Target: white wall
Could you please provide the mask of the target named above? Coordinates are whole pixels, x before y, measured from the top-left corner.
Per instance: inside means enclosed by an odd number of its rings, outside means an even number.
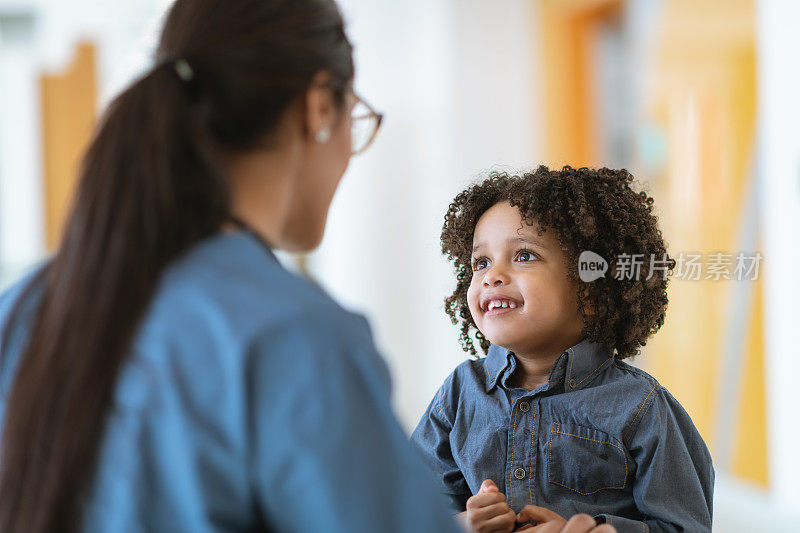
[[[0,23],[0,288],[44,254],[44,243],[40,143],[40,117],[39,104],[37,31],[34,11],[23,6],[10,6],[0,3],[0,16],[5,21]]]
[[[800,351],[797,341],[798,302],[800,298],[797,273],[800,257],[797,234],[800,229],[800,135],[796,132],[800,118],[800,73],[796,67],[800,40],[796,22],[800,19],[800,3],[781,0],[757,0],[758,94],[758,160],[756,166],[759,188],[760,215],[765,291],[765,348],[768,437],[769,487],[765,490],[723,474],[718,475],[715,493],[715,532],[800,531],[798,516],[800,460],[796,445],[800,440],[800,390],[795,381],[800,372]]]
[[[538,96],[531,89],[536,60],[530,26],[533,17],[528,0],[493,2],[474,0],[379,2],[372,0],[343,0],[342,5],[356,49],[356,90],[387,117],[372,148],[353,159],[332,207],[324,243],[308,262],[313,275],[348,307],[368,314],[380,349],[392,368],[396,411],[408,429],[412,429],[443,379],[467,356],[458,345],[458,331],[444,314],[443,299],[454,287],[455,277],[440,252],[439,235],[448,203],[478,173],[496,164],[530,166],[536,159],[539,130],[534,103]]]
[[[800,387],[796,384],[800,372],[800,346],[797,339],[798,310],[800,299],[798,268],[800,261],[800,136],[798,129],[800,119],[800,71],[797,67],[800,36],[798,25],[800,18],[800,3],[781,0],[759,0],[758,5],[758,50],[760,159],[759,172],[763,189],[761,195],[763,219],[764,251],[766,367],[769,440],[769,466],[770,488],[776,504],[796,514],[800,498],[800,455],[797,451],[800,434]]]
[[[15,279],[19,273],[43,257],[45,252],[43,190],[41,160],[40,76],[45,73],[58,73],[66,69],[73,59],[76,44],[83,38],[97,43],[100,109],[135,76],[148,66],[162,12],[169,0],[138,0],[134,2],[111,2],[104,0],[0,0],[0,16],[29,14],[33,22],[31,40],[16,37],[11,42],[0,34],[0,288]]]

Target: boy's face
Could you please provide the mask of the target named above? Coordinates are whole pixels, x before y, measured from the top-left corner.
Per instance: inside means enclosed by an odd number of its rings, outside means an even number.
[[[492,206],[479,220],[474,231],[472,260],[473,274],[467,297],[471,314],[478,328],[490,342],[511,350],[520,355],[553,355],[581,341],[582,319],[577,309],[576,286],[568,279],[564,256],[553,230],[548,230],[538,237],[537,226],[530,226],[523,221],[517,208],[505,202]],[[499,303],[505,307],[495,307]]]

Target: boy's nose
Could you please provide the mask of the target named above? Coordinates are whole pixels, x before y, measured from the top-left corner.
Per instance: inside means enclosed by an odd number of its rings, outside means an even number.
[[[484,277],[483,282],[483,286],[487,288],[492,287],[508,284],[508,277],[501,271],[495,269],[491,269]]]

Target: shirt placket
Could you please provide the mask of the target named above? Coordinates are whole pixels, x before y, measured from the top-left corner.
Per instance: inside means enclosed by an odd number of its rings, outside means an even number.
[[[534,503],[533,490],[533,480],[536,470],[536,455],[534,451],[534,436],[537,429],[538,399],[533,397],[522,397],[514,403],[510,417],[506,474],[505,482],[507,503],[515,512],[519,512],[525,505]]]

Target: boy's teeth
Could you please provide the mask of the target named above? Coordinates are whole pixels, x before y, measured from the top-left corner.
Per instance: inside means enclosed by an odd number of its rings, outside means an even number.
[[[498,300],[494,300],[489,303],[487,307],[487,311],[489,311],[498,308],[507,308],[516,309],[518,305],[514,302],[512,302],[505,300],[500,301]]]

